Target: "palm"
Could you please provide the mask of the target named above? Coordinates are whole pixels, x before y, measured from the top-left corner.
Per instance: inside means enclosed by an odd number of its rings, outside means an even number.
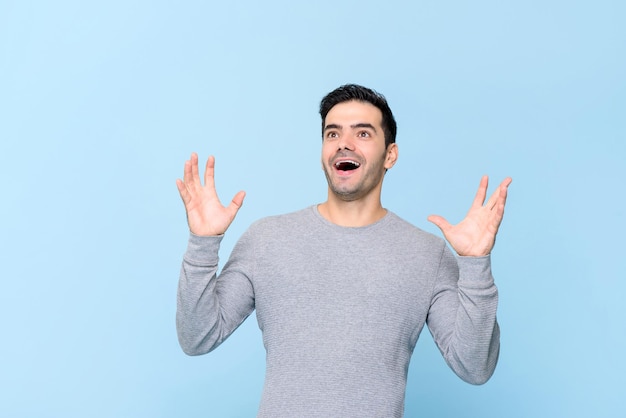
[[[234,219],[243,202],[245,195],[243,191],[237,193],[228,206],[223,206],[218,198],[215,187],[214,176],[215,159],[211,156],[207,161],[203,186],[198,171],[198,158],[195,152],[185,164],[183,181],[177,179],[177,186],[186,209],[189,228],[192,233],[203,236],[220,235],[226,231]]]
[[[512,180],[507,177],[484,205],[488,183],[488,178],[484,176],[481,181],[473,203],[465,218],[455,226],[451,224],[441,216],[433,215],[427,219],[440,228],[446,239],[457,253],[462,256],[483,256],[490,253],[495,243],[495,239],[504,214],[508,186]]]

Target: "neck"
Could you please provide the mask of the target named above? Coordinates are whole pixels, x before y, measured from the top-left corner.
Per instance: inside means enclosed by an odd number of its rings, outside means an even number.
[[[345,201],[338,198],[329,192],[329,197],[327,201],[318,205],[318,211],[325,219],[334,224],[345,227],[360,227],[372,224],[383,218],[388,211],[382,207],[380,198],[368,200],[366,199],[358,199],[354,201]]]

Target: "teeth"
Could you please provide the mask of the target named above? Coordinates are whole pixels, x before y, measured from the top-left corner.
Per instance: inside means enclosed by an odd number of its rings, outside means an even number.
[[[349,164],[353,165],[358,168],[360,165],[360,163],[352,160],[343,160],[335,163],[335,166],[338,167],[343,164]]]

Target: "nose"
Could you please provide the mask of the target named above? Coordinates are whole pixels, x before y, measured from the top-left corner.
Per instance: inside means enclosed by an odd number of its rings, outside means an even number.
[[[338,150],[348,150],[353,151],[354,149],[354,143],[352,138],[348,135],[341,135],[341,136],[337,142],[337,146]]]

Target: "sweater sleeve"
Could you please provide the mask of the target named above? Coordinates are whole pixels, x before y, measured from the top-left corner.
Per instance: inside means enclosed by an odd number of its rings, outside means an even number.
[[[478,257],[455,257],[448,248],[444,246],[427,322],[430,331],[438,347],[450,368],[463,380],[472,384],[483,384],[492,376],[498,360],[500,341],[500,334],[496,316],[498,293],[491,271],[490,256]]]
[[[219,275],[217,274],[219,257],[218,251],[223,236],[211,237],[203,237],[190,234],[187,250],[184,255],[178,284],[176,322],[177,332],[180,346],[187,355],[199,355],[207,353],[216,348],[247,318],[254,309],[254,293],[250,278],[250,268],[245,262],[251,258],[244,255],[249,248],[244,237],[238,242],[227,264]]]

